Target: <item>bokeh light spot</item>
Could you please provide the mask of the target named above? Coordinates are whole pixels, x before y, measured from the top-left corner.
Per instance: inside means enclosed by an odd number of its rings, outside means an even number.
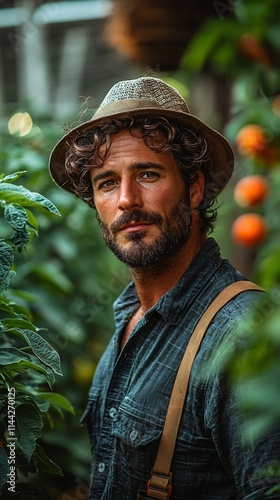
[[[31,131],[33,124],[31,116],[26,112],[23,113],[21,112],[14,114],[10,119],[8,123],[8,129],[11,135],[18,135],[22,137],[26,135]]]

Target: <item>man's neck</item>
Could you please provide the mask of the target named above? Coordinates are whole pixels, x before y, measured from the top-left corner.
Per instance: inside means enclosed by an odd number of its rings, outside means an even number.
[[[207,239],[207,235],[200,235],[194,239],[190,238],[178,251],[165,259],[149,267],[139,268],[132,269],[132,276],[141,305],[140,307],[143,316],[148,309],[149,309],[158,302],[159,299],[170,289],[177,284],[180,279],[191,263],[196,254],[197,254],[205,243]]]

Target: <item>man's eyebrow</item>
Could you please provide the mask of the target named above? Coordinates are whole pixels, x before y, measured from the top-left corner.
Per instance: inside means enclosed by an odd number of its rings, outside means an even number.
[[[163,171],[163,170],[167,170],[166,169],[162,164],[155,162],[136,162],[129,165],[128,170],[143,170],[151,168]]]
[[[100,180],[107,178],[115,174],[114,170],[105,170],[98,173],[93,177],[92,178],[92,182],[93,184],[97,184]]]
[[[166,170],[166,168],[162,165],[158,163],[154,162],[135,162],[130,164],[127,168],[127,170],[131,171],[136,170],[145,170],[150,168],[155,169],[162,171]],[[93,177],[92,178],[92,183],[96,185],[99,181],[110,177],[111,176],[115,175],[116,172],[112,169],[108,169],[99,172]]]

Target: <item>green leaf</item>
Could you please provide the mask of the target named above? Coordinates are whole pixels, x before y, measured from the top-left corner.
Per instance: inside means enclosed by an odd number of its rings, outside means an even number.
[[[12,279],[15,275],[16,274],[15,271],[9,271],[9,272],[6,278],[2,283],[2,289],[6,290],[9,286]]]
[[[51,367],[54,372],[59,375],[62,375],[59,355],[55,349],[43,338],[37,333],[33,331],[25,329],[19,331],[21,336],[25,339],[31,348],[34,354],[45,364]]]
[[[20,318],[21,317],[13,317],[11,318],[5,318],[1,320],[1,324],[6,328],[8,329],[13,328],[18,328],[27,329],[31,330],[35,332],[39,330],[36,326],[32,324],[29,320]]]
[[[47,473],[59,475],[63,475],[60,467],[56,464],[50,459],[47,456],[45,452],[42,447],[38,444],[36,444],[36,447],[33,459],[36,463],[37,466],[39,470]]]
[[[8,286],[8,283],[7,278],[12,265],[14,260],[13,248],[2,239],[1,241],[0,239],[0,282],[4,286],[5,290]]]
[[[36,404],[41,413],[45,413],[49,411],[50,407],[50,403],[46,401],[41,401],[43,400],[35,399],[37,400],[33,400]]]
[[[30,312],[24,307],[2,295],[0,295],[0,310],[2,310],[12,315],[16,315],[18,314],[23,316],[27,318],[30,314]]]
[[[12,306],[16,305],[12,302],[11,302],[2,296],[1,295],[0,304],[0,310],[5,311],[7,313],[13,314],[14,312],[14,307]]]
[[[26,227],[29,226],[33,232],[35,231],[37,234],[37,228],[36,226],[37,222],[35,217],[32,218],[29,216],[33,214],[29,211],[28,215],[26,210],[19,204],[10,203],[5,205],[4,214],[7,222],[11,225],[14,230],[14,234],[10,239],[12,243],[16,246],[19,252],[20,252],[28,242],[30,238],[30,234]],[[35,226],[33,225],[35,221]],[[32,224],[29,223],[32,222]]]
[[[34,272],[38,277],[42,279],[44,283],[49,283],[54,286],[66,293],[69,293],[73,289],[73,285],[66,275],[61,271],[57,263],[45,262],[34,266]]]
[[[40,413],[46,413],[49,409],[51,404],[47,401],[36,399],[35,398],[37,394],[37,391],[35,391],[25,384],[27,383],[22,384],[17,381],[14,385],[17,393],[17,403],[31,403],[36,406],[36,407]],[[2,418],[4,418],[6,414],[3,414]]]
[[[26,172],[26,170],[24,171],[19,171],[12,174],[7,175],[3,174],[0,174],[0,183],[4,182],[8,182],[13,181],[17,179]]]
[[[38,223],[37,219],[32,212],[28,209],[26,209],[26,211],[28,219],[28,226],[34,230],[36,235],[37,234],[38,227]]]
[[[265,496],[269,497],[271,495],[275,493],[276,493],[280,492],[280,483],[279,485],[275,485],[277,486],[271,488],[266,494],[265,492]],[[267,499],[269,500],[269,498]]]
[[[60,407],[73,414],[75,414],[75,411],[72,405],[67,398],[62,395],[58,393],[52,392],[42,392],[37,394],[38,397],[47,401],[51,403],[52,405]]]
[[[28,220],[26,210],[20,205],[12,203],[6,205],[4,211],[4,215],[7,221],[12,227],[14,229],[20,231],[25,228]]]
[[[30,238],[30,235],[28,231],[27,230],[24,230],[20,231],[15,231],[10,240],[15,247],[16,247],[19,252],[25,247],[28,242]]]
[[[30,354],[26,353],[19,349],[13,348],[1,348],[1,352],[0,365],[16,371],[24,373],[32,369],[38,372],[43,374],[50,385],[52,386],[55,380],[53,372],[49,367],[44,365],[37,357]]]
[[[43,425],[41,417],[37,409],[31,403],[21,404],[22,405],[17,406],[16,411],[17,431],[18,439],[17,443],[18,443],[24,455],[29,462],[31,458],[36,447],[36,440],[40,437],[42,433],[42,429]]]
[[[30,191],[22,186],[19,186],[11,184],[6,184],[2,183],[4,184],[0,184],[0,199],[4,200],[8,203],[16,203],[24,206],[28,206],[41,207],[46,209],[52,213],[60,215],[58,210],[53,203],[42,195],[38,193]]]
[[[215,52],[215,48],[221,43],[224,38],[230,41],[236,40],[239,34],[241,34],[243,28],[239,28],[235,21],[225,21],[222,23],[214,19],[212,19],[203,25],[203,26],[195,35],[189,45],[181,61],[181,66],[189,70],[198,71],[201,69],[206,62]]]

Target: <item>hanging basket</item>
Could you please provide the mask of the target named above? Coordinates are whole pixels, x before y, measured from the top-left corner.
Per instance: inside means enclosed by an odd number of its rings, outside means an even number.
[[[153,68],[160,71],[168,71],[176,69],[184,50],[194,34],[207,17],[215,15],[213,3],[208,0],[168,0],[115,0],[113,12],[108,22],[105,32],[106,39],[112,46],[124,54],[127,58],[136,63]]]

